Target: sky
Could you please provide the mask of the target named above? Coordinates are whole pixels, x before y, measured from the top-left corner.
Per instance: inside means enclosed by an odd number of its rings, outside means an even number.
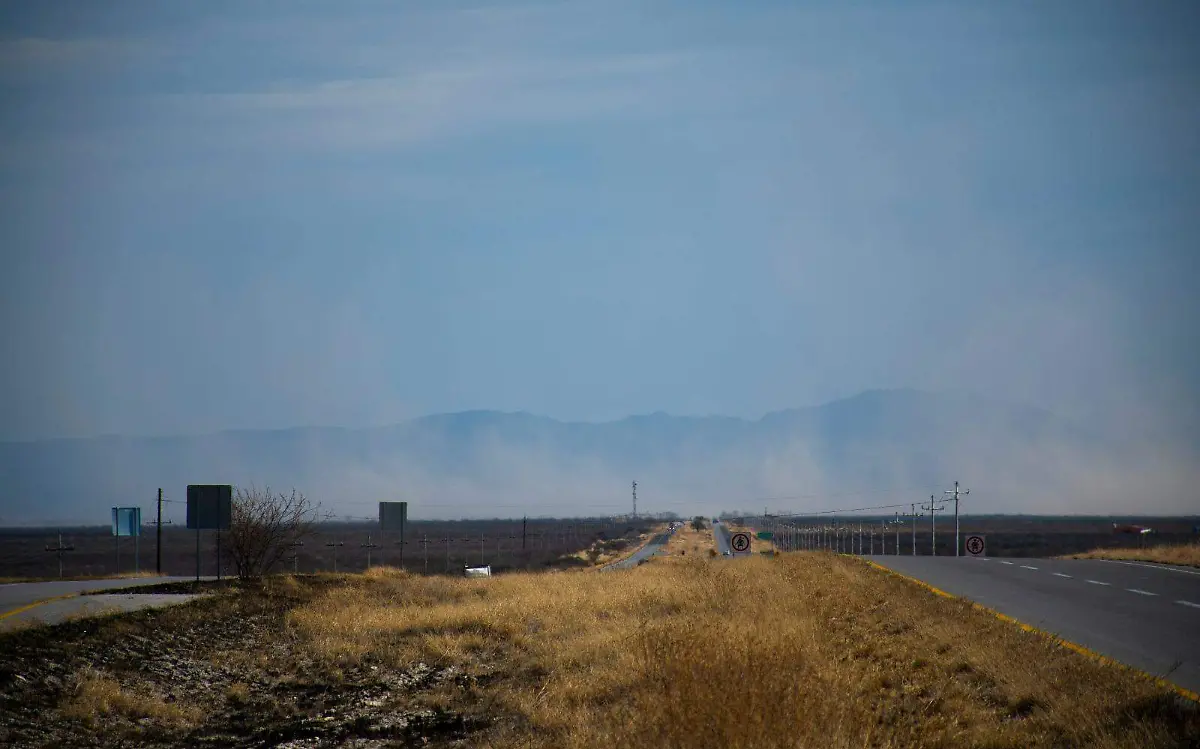
[[[485,408],[595,421],[652,412],[750,417],[888,387],[963,390],[1044,407],[1067,416],[1200,434],[1197,270],[1200,256],[1200,7],[1193,3],[865,3],[673,2],[430,3],[265,1],[255,2],[0,2],[0,440],[116,434],[152,435],[305,425],[378,426],[432,413]]]

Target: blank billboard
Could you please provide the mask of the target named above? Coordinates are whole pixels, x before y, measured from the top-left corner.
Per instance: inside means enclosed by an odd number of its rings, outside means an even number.
[[[402,530],[404,524],[407,518],[407,502],[379,502],[379,517],[382,530]]]
[[[196,530],[211,529],[224,530],[230,527],[231,517],[232,485],[187,485],[187,528]]]
[[[112,507],[112,536],[139,536],[141,527],[140,507]]]

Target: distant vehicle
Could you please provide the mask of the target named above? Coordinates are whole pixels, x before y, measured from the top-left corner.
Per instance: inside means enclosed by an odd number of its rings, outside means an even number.
[[[726,556],[730,556],[732,555],[730,551],[727,550],[721,553]]]
[[[488,577],[492,576],[490,565],[480,567],[465,567],[464,569],[466,577]]]
[[[1121,524],[1113,523],[1113,527],[1114,533],[1123,534],[1144,534],[1152,532],[1151,528],[1136,525],[1126,524]]]

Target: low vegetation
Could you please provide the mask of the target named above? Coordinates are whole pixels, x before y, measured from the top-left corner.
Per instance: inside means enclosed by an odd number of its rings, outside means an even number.
[[[290,620],[325,667],[374,666],[392,670],[420,661],[473,673],[485,686],[469,696],[449,690],[427,697],[443,708],[473,698],[493,722],[481,742],[500,747],[593,747],[646,745],[684,747],[864,746],[1117,747],[1183,746],[1200,739],[1200,717],[1193,704],[1131,672],[1092,661],[958,601],[945,599],[853,560],[815,553],[717,562],[706,558],[670,557],[615,575],[510,575],[483,581],[384,575],[357,578],[327,591],[291,613]]]
[[[559,747],[1142,747],[1196,746],[1200,739],[1200,713],[1195,704],[1128,670],[1090,660],[955,599],[946,599],[851,558],[811,552],[715,560],[680,532],[672,541],[681,551],[629,570],[597,575],[570,571],[507,574],[485,579],[416,576],[386,567],[362,575],[278,577],[219,591],[218,595],[170,610],[141,612],[0,636],[0,740],[5,746],[106,745],[340,746],[362,741],[398,741],[420,746]]]
[[[1083,553],[1071,555],[1067,558],[1084,559],[1102,559],[1132,561],[1142,561],[1185,566],[1200,567],[1200,541],[1187,543],[1156,545],[1146,547],[1114,548],[1098,549]]]

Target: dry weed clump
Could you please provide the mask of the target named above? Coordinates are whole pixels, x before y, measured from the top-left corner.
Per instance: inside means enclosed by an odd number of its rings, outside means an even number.
[[[399,666],[418,659],[491,674],[478,698],[500,716],[486,742],[495,747],[761,747],[1168,747],[1200,741],[1200,719],[1194,706],[1135,674],[1090,660],[955,600],[948,600],[854,560],[815,552],[715,561],[693,555],[665,557],[635,569],[607,574],[512,574],[481,580],[415,577],[399,572],[352,578],[292,612],[289,619],[318,660],[348,666],[365,662]]]
[[[1100,549],[1078,554],[1071,555],[1067,558],[1086,559],[1104,559],[1126,561],[1142,561],[1185,566],[1200,567],[1200,541],[1187,543],[1163,545],[1144,548],[1122,548]]]
[[[197,724],[202,717],[201,711],[195,707],[183,707],[154,696],[138,693],[124,688],[114,679],[95,669],[88,668],[81,671],[74,677],[69,693],[60,710],[63,717],[79,720],[88,725],[94,725],[101,719],[111,716],[118,716],[133,720],[148,719],[165,727],[184,728]]]

